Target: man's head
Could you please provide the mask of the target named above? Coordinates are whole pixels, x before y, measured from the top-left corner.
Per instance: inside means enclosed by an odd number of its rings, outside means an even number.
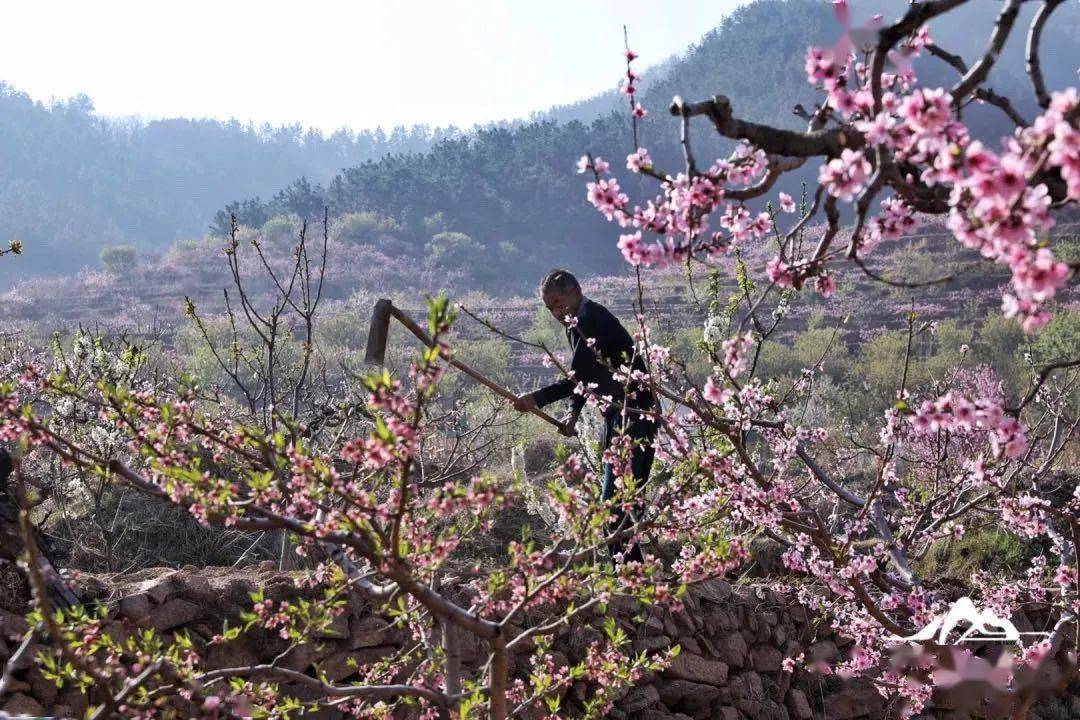
[[[578,280],[566,270],[556,269],[547,274],[540,286],[540,294],[545,305],[554,317],[562,323],[567,316],[572,317],[576,315],[582,299],[582,292]]]

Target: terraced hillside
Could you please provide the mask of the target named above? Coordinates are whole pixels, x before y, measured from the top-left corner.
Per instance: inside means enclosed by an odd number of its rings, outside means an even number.
[[[26,280],[0,298],[5,313],[0,318],[0,332],[34,333],[36,329],[70,329],[89,325],[106,332],[152,337],[166,346],[189,324],[183,316],[186,297],[205,315],[224,311],[223,289],[232,285],[218,239],[175,246],[164,256],[121,273],[87,272],[64,278]],[[1009,280],[1007,274],[966,252],[939,226],[929,225],[917,234],[879,249],[871,258],[871,270],[891,279],[919,282],[954,274],[952,281],[915,289],[902,289],[874,280],[852,265],[836,265],[837,294],[826,300],[808,290],[793,295],[774,339],[788,342],[809,327],[840,327],[845,344],[853,348],[874,335],[904,326],[907,311],[915,309],[925,321],[954,317],[973,323],[998,312],[1001,286]],[[514,334],[551,332],[535,299],[518,295],[500,297],[474,291],[462,273],[447,272],[428,261],[401,255],[393,257],[376,245],[350,245],[329,234],[325,289],[326,317],[351,319],[343,341],[357,348],[366,336],[368,316],[375,298],[386,296],[414,312],[421,312],[424,295],[441,291]],[[695,265],[689,282],[686,268],[645,269],[640,273],[646,313],[659,335],[671,337],[702,326],[707,316],[708,269]],[[639,282],[630,267],[620,274],[587,278],[586,292],[607,305],[626,322],[633,322]],[[242,246],[239,253],[247,290],[256,300],[272,290],[254,253]],[[283,270],[290,266],[292,239],[257,237],[271,265]],[[543,372],[537,352],[514,345],[509,364],[515,374],[530,376]],[[769,246],[754,246],[740,252],[753,280],[763,286],[765,262],[775,250]],[[717,266],[720,296],[736,292],[735,255]],[[1080,231],[1080,221],[1059,224],[1054,241],[1070,252]],[[457,328],[462,340],[473,342],[495,337],[465,317]],[[1063,306],[1078,306],[1080,295],[1074,287],[1062,295]],[[765,316],[776,308],[763,308]]]

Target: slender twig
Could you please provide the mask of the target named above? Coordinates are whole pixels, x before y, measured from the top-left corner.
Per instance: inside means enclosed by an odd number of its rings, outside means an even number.
[[[1057,370],[1080,366],[1080,359],[1077,360],[1059,361],[1045,366],[1040,369],[1037,374],[1035,383],[1028,393],[1018,405],[1005,409],[1008,414],[1018,417],[1020,412],[1035,398],[1039,391],[1052,374]]]

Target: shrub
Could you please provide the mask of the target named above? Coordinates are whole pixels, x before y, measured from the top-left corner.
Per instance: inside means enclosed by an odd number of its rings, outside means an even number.
[[[484,250],[481,244],[466,234],[458,232],[442,232],[433,236],[426,246],[427,252],[436,266],[454,268],[477,262],[481,259]]]
[[[370,211],[345,214],[334,222],[332,237],[342,242],[355,245],[362,244],[382,244],[388,240],[396,240],[402,235],[402,229],[395,219]]]
[[[104,248],[101,252],[99,257],[104,267],[111,273],[117,275],[121,275],[129,272],[135,268],[137,257],[137,251],[132,245],[111,245]]]
[[[301,223],[295,216],[279,215],[272,218],[262,225],[258,234],[261,242],[273,245],[288,245],[296,242],[301,228]]]
[[[917,565],[920,572],[939,581],[949,579],[966,582],[975,571],[985,571],[994,574],[1019,571],[1034,553],[1031,543],[1025,542],[1015,534],[994,528],[986,528],[966,534],[959,539],[951,538],[940,540],[931,546],[926,555]]]

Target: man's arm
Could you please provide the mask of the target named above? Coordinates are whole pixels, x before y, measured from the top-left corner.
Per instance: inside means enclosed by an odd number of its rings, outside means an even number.
[[[579,395],[573,394],[574,383],[568,379],[563,379],[531,393],[522,394],[514,401],[514,408],[522,412],[527,412],[534,408],[543,406],[572,395],[572,407],[569,413],[561,419],[560,433],[569,437],[575,436],[575,427],[584,403],[584,398]]]
[[[552,403],[572,396],[576,383],[568,378],[563,378],[530,393],[537,407],[542,407]],[[574,394],[575,401],[580,398],[583,404],[584,399]]]
[[[563,378],[532,392],[520,395],[514,403],[514,408],[524,413],[536,407],[541,407],[571,397],[571,410],[563,420],[565,434],[573,434],[573,429],[585,404],[585,397],[574,392],[578,382],[570,378]],[[570,370],[574,377],[581,377],[584,366],[588,359],[595,359],[584,341],[579,339],[575,344],[573,354],[570,361]]]

